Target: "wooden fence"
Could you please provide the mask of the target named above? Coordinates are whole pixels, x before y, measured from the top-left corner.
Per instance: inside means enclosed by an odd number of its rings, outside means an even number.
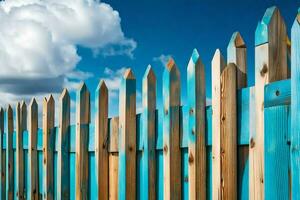
[[[43,129],[38,129],[38,105],[34,98],[28,107],[28,111],[25,103],[18,104],[14,110],[11,106],[0,110],[0,172],[0,199],[194,199],[300,199],[300,9],[293,26],[290,43],[283,19],[275,6],[267,9],[255,32],[255,86],[247,87],[246,45],[239,33],[234,33],[228,45],[226,61],[218,49],[212,60],[212,106],[205,106],[205,71],[199,55],[195,49],[187,67],[187,88],[188,104],[181,106],[180,73],[173,59],[168,62],[163,75],[163,106],[156,106],[156,77],[150,65],[143,78],[142,96],[143,110],[141,114],[136,114],[136,80],[133,73],[129,68],[124,75],[120,88],[119,117],[108,118],[108,90],[104,81],[100,82],[95,94],[95,105],[90,106],[90,93],[84,83],[77,92],[76,105],[76,125],[70,125],[70,97],[67,90],[64,90],[59,100],[59,127],[54,127],[55,109],[53,97],[45,98],[43,104]],[[90,121],[90,110],[95,108],[95,121]]]

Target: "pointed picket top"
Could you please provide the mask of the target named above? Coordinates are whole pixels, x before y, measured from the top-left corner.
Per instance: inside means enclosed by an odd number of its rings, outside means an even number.
[[[29,105],[30,108],[37,107],[37,102],[35,98],[32,98]]]
[[[178,68],[173,58],[171,56],[170,58],[166,65],[166,71],[170,72],[171,74],[171,71],[178,71]]]
[[[217,49],[215,52],[215,53],[212,60],[212,67],[216,66],[216,64],[219,68],[220,66],[221,73],[225,67],[225,60],[220,50],[221,49]]]
[[[21,100],[20,106],[21,110],[27,109],[26,108],[27,106],[24,100],[22,102]]]
[[[192,55],[190,59],[191,62],[192,60],[194,64],[196,64],[199,58],[200,57],[198,52],[196,48],[193,50],[193,51]]]
[[[82,82],[80,85],[78,90],[79,94],[82,94],[86,92],[90,92],[89,91],[86,84],[84,83],[86,82]]]
[[[238,32],[234,32],[232,36],[228,45],[228,48],[232,47],[239,48],[246,48],[246,45],[240,33]]]
[[[156,76],[151,65],[149,64],[147,68],[143,77],[143,80],[156,80]]]
[[[4,112],[4,110],[2,106],[0,109],[0,116],[3,116]]]
[[[50,104],[54,104],[54,98],[52,94],[49,96],[49,98],[47,102],[48,106]]]
[[[68,91],[65,87],[65,90],[64,88],[61,94],[60,99],[61,101],[65,101],[70,98],[70,96]]]
[[[107,85],[106,84],[104,80],[100,80],[100,81],[96,89],[96,92],[103,91],[108,91]]]
[[[268,42],[269,40],[269,34],[268,30],[272,30],[270,26],[271,25],[273,20],[276,20],[277,17],[278,22],[282,23],[285,27],[285,23],[284,20],[281,15],[279,9],[275,6],[271,6],[273,7],[268,8],[265,13],[262,19],[258,24],[255,33],[255,45],[257,46]],[[275,25],[278,26],[278,24]]]
[[[135,79],[134,73],[133,72],[131,68],[128,68],[125,72],[123,78],[126,79]]]

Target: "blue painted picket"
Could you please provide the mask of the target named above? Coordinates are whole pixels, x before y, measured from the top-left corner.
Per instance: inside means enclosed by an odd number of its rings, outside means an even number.
[[[187,70],[188,100],[186,105],[181,105],[181,86],[179,69],[172,58],[167,65],[163,77],[163,105],[156,105],[156,78],[153,67],[148,67],[143,78],[143,100],[142,113],[136,113],[136,81],[132,70],[128,69],[121,81],[120,92],[119,118],[108,118],[108,90],[102,81],[96,91],[96,106],[90,107],[90,92],[84,83],[78,91],[76,102],[77,124],[70,124],[70,97],[67,90],[63,91],[60,101],[60,121],[58,127],[54,127],[54,97],[44,100],[43,128],[38,128],[38,105],[34,98],[28,106],[27,129],[21,115],[20,104],[15,111],[10,105],[5,109],[0,109],[0,199],[19,199],[21,194],[27,199],[101,199],[101,195],[109,199],[194,199],[200,195],[212,200],[213,182],[213,161],[212,147],[213,143],[212,126],[213,108],[209,105],[205,105],[204,68],[197,50],[194,50]],[[263,99],[264,146],[263,150],[264,160],[264,199],[299,199],[300,183],[300,147],[300,92],[300,14],[298,14],[292,29],[291,79],[277,81],[262,85]],[[256,144],[254,140],[256,119],[255,98],[256,86],[245,87],[246,74],[241,74],[241,87],[237,87],[236,97],[237,153],[237,199],[250,199],[250,172],[253,167],[250,161],[249,153]],[[239,34],[235,32],[229,46],[229,61],[245,66],[244,60],[236,60],[245,50],[245,46]],[[276,8],[269,8],[265,15],[263,24],[269,23]],[[256,42],[266,42],[269,35],[261,35]],[[95,110],[95,121],[91,122],[90,110]],[[199,174],[205,172],[201,176],[202,184],[197,183]],[[193,164],[202,168],[200,172],[193,168]],[[24,175],[22,188],[20,182],[22,171]],[[24,158],[18,160],[21,150]],[[233,44],[236,39],[243,43]],[[197,195],[198,187],[203,192]],[[201,144],[202,151],[197,150]],[[193,155],[200,152],[199,157]],[[241,48],[238,54],[236,48]],[[19,166],[23,164],[23,171]]]

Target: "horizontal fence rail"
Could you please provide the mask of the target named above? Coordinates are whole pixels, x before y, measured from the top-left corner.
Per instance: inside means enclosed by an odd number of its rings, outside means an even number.
[[[76,94],[76,124],[71,124],[71,100],[68,90],[64,89],[58,101],[59,110],[55,110],[55,101],[53,96],[43,99],[42,111],[43,127],[38,127],[38,112],[39,106],[34,97],[28,106],[23,102],[0,110],[0,199],[165,199],[299,199],[300,189],[300,106],[300,9],[293,25],[290,43],[282,16],[276,6],[267,9],[255,32],[255,86],[247,87],[247,50],[245,42],[240,33],[234,32],[228,45],[226,59],[220,49],[216,50],[211,63],[212,77],[212,105],[206,105],[205,69],[198,51],[194,50],[187,67],[187,105],[181,105],[181,74],[174,60],[170,59],[163,74],[162,89],[162,105],[157,105],[157,78],[151,66],[147,67],[142,84],[142,112],[136,115],[136,79],[132,70],[128,69],[122,78],[119,94],[119,116],[108,118],[108,89],[104,81],[100,81],[95,93],[95,104],[91,104],[90,91],[83,82]],[[59,126],[54,126],[55,115],[59,116]]]

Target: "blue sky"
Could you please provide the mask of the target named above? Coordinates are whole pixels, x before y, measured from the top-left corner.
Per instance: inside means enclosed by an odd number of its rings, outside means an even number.
[[[226,57],[226,49],[232,33],[236,31],[240,32],[247,46],[248,68],[248,85],[254,85],[254,33],[258,22],[262,17],[266,9],[271,6],[276,5],[280,10],[285,20],[290,36],[290,29],[300,4],[295,1],[255,1],[251,0],[243,1],[228,1],[221,3],[218,1],[199,1],[195,0],[181,1],[136,1],[106,0],[110,5],[120,13],[122,28],[128,38],[132,38],[136,41],[137,47],[133,53],[135,58],[132,59],[127,56],[120,56],[106,57],[100,56],[95,59],[89,50],[79,48],[79,54],[83,56],[82,61],[78,65],[81,70],[89,70],[95,74],[95,78],[87,81],[89,88],[94,89],[97,82],[97,77],[103,77],[104,67],[108,67],[113,70],[117,70],[122,67],[130,67],[133,69],[137,79],[137,89],[141,91],[142,76],[148,64],[151,64],[157,76],[159,102],[161,98],[161,84],[164,67],[158,58],[163,55],[167,56],[170,55],[174,58],[181,72],[182,90],[182,102],[185,103],[186,95],[186,68],[193,49],[197,49],[205,66],[206,72],[207,98],[211,97],[211,60],[216,49],[220,48],[224,57]]]
[[[226,58],[226,48],[233,32],[239,31],[247,44],[248,70],[248,86],[254,85],[254,34],[257,24],[268,7],[276,5],[285,19],[289,35],[291,27],[300,3],[296,1],[247,0],[241,1],[200,1],[194,0],[178,1],[136,1],[106,0],[101,2],[90,0],[63,0],[58,2],[53,0],[44,1],[32,0],[16,0],[12,2],[0,2],[0,28],[0,33],[4,39],[0,41],[0,66],[3,71],[0,74],[0,95],[5,96],[6,101],[0,100],[0,104],[6,104],[10,101],[30,100],[32,96],[45,96],[51,93],[56,94],[56,102],[62,87],[67,87],[72,93],[72,102],[74,106],[75,97],[74,92],[79,82],[85,81],[92,94],[92,103],[94,103],[94,92],[100,79],[104,78],[108,83],[110,90],[110,116],[118,114],[118,79],[126,67],[131,67],[137,79],[137,94],[138,108],[141,104],[141,95],[142,78],[147,65],[151,64],[157,76],[158,94],[158,104],[161,104],[161,92],[162,75],[164,68],[163,64],[168,56],[172,56],[181,72],[182,92],[182,103],[186,103],[186,68],[194,47],[198,50],[206,70],[206,83],[207,97],[211,98],[211,60],[216,49],[220,48],[222,53]]]

